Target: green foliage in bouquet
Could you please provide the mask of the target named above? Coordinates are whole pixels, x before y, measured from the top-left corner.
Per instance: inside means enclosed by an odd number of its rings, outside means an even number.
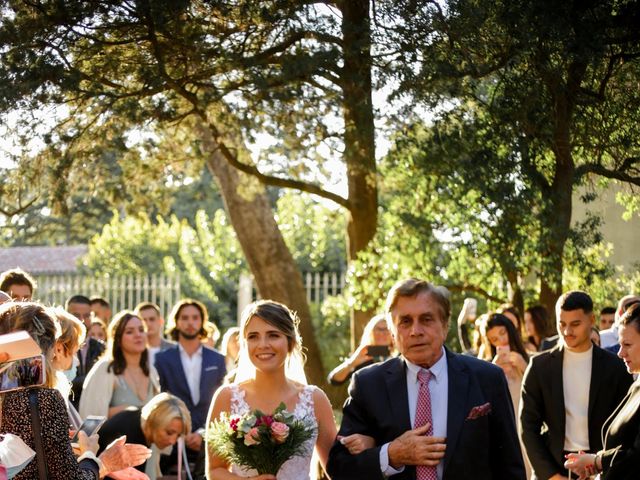
[[[276,409],[272,415],[267,415],[259,410],[255,410],[242,416],[230,415],[226,412],[222,413],[219,419],[212,422],[207,430],[206,439],[208,445],[213,449],[215,453],[229,463],[247,469],[256,471],[260,474],[271,474],[276,475],[281,466],[290,458],[306,454],[305,442],[313,436],[316,428],[300,420],[296,419],[292,413],[286,411],[285,403],[281,403]]]

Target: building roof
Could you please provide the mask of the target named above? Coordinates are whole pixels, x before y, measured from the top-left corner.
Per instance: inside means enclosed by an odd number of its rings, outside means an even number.
[[[77,271],[78,258],[87,253],[88,249],[87,245],[75,245],[73,246],[36,246],[0,248],[0,272],[10,269],[19,267],[29,273],[35,275],[39,274],[72,273]]]

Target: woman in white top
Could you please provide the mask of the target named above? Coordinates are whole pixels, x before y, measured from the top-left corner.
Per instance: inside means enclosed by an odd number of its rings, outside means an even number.
[[[92,368],[85,379],[79,406],[79,412],[83,419],[90,415],[97,415],[110,417],[130,406],[142,407],[160,391],[159,379],[155,368],[148,363],[145,326],[142,320],[132,312],[124,310],[115,316],[109,326],[109,342],[104,355]]]
[[[222,412],[241,415],[255,409],[272,413],[281,402],[285,403],[287,411],[292,412],[296,418],[310,422],[315,428],[316,432],[307,444],[306,452],[303,456],[293,457],[285,462],[276,476],[247,471],[234,465],[229,465],[208,447],[207,454],[207,479],[218,480],[245,478],[253,478],[261,480],[302,480],[310,478],[311,457],[314,447],[324,468],[337,432],[330,403],[323,391],[314,386],[307,385],[302,368],[301,343],[295,316],[285,305],[272,301],[258,301],[248,306],[242,314],[241,327],[241,351],[235,382],[219,389],[214,396],[207,424],[218,418]]]

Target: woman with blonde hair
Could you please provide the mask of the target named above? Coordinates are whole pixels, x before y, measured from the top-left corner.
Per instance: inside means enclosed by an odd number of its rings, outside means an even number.
[[[55,388],[59,390],[65,401],[69,416],[70,423],[73,429],[78,429],[82,422],[79,414],[71,402],[70,395],[72,395],[72,382],[75,377],[79,363],[78,357],[76,354],[84,341],[86,332],[84,324],[74,316],[70,314],[61,308],[53,308],[51,311],[55,317],[59,324],[61,332],[55,343],[52,364],[55,371],[56,381]]]
[[[329,373],[328,380],[333,385],[341,385],[348,381],[353,373],[357,370],[377,362],[383,361],[390,357],[393,353],[393,338],[388,328],[386,318],[384,314],[379,314],[371,318],[365,327],[362,334],[358,348],[346,359]],[[376,351],[376,347],[380,347],[380,354]]]
[[[142,320],[131,311],[126,310],[118,313],[109,325],[109,342],[104,355],[90,370],[85,380],[79,407],[80,414],[84,419],[89,415],[96,415],[110,417],[130,406],[142,407],[160,391],[159,379],[155,368],[148,363],[145,326]]]
[[[152,455],[147,462],[135,467],[153,480],[162,476],[160,469],[160,454],[170,454],[172,448],[180,438],[191,432],[191,418],[187,407],[183,401],[175,396],[165,392],[155,395],[143,408],[131,407],[121,412],[108,419],[102,426],[99,433],[99,453],[115,439],[125,434],[129,441],[145,445],[151,449]]]
[[[240,349],[240,331],[239,327],[230,327],[226,331],[221,340],[220,353],[225,356],[225,360],[227,371],[228,372],[236,368]]]
[[[36,303],[28,302],[11,302],[0,306],[0,335],[20,330],[26,331],[40,347],[45,360],[46,382],[43,387],[26,388],[2,393],[2,426],[0,433],[11,433],[21,438],[29,447],[37,452],[36,457],[21,471],[13,478],[17,480],[43,479],[43,474],[47,480],[92,480],[104,477],[109,474],[143,462],[151,454],[143,445],[125,444],[125,439],[120,439],[104,451],[99,457],[95,457],[96,441],[81,433],[80,438],[80,446],[81,456],[77,460],[72,451],[69,436],[69,423],[65,403],[59,391],[53,388],[56,381],[53,364],[56,342],[61,333],[59,324],[56,320],[54,312]],[[39,432],[33,428],[32,418],[38,417],[41,427]]]

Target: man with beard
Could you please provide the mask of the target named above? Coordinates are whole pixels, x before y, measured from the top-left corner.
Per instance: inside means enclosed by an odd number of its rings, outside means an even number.
[[[203,303],[190,299],[185,299],[178,302],[173,308],[169,316],[169,335],[178,345],[158,353],[155,357],[155,365],[160,378],[161,389],[178,397],[185,402],[191,415],[193,431],[185,439],[189,459],[196,462],[195,472],[196,478],[204,478],[204,454],[206,446],[203,440],[206,420],[211,399],[215,391],[222,383],[226,373],[224,356],[214,350],[203,345],[201,340],[207,337],[209,328],[207,311]]]

